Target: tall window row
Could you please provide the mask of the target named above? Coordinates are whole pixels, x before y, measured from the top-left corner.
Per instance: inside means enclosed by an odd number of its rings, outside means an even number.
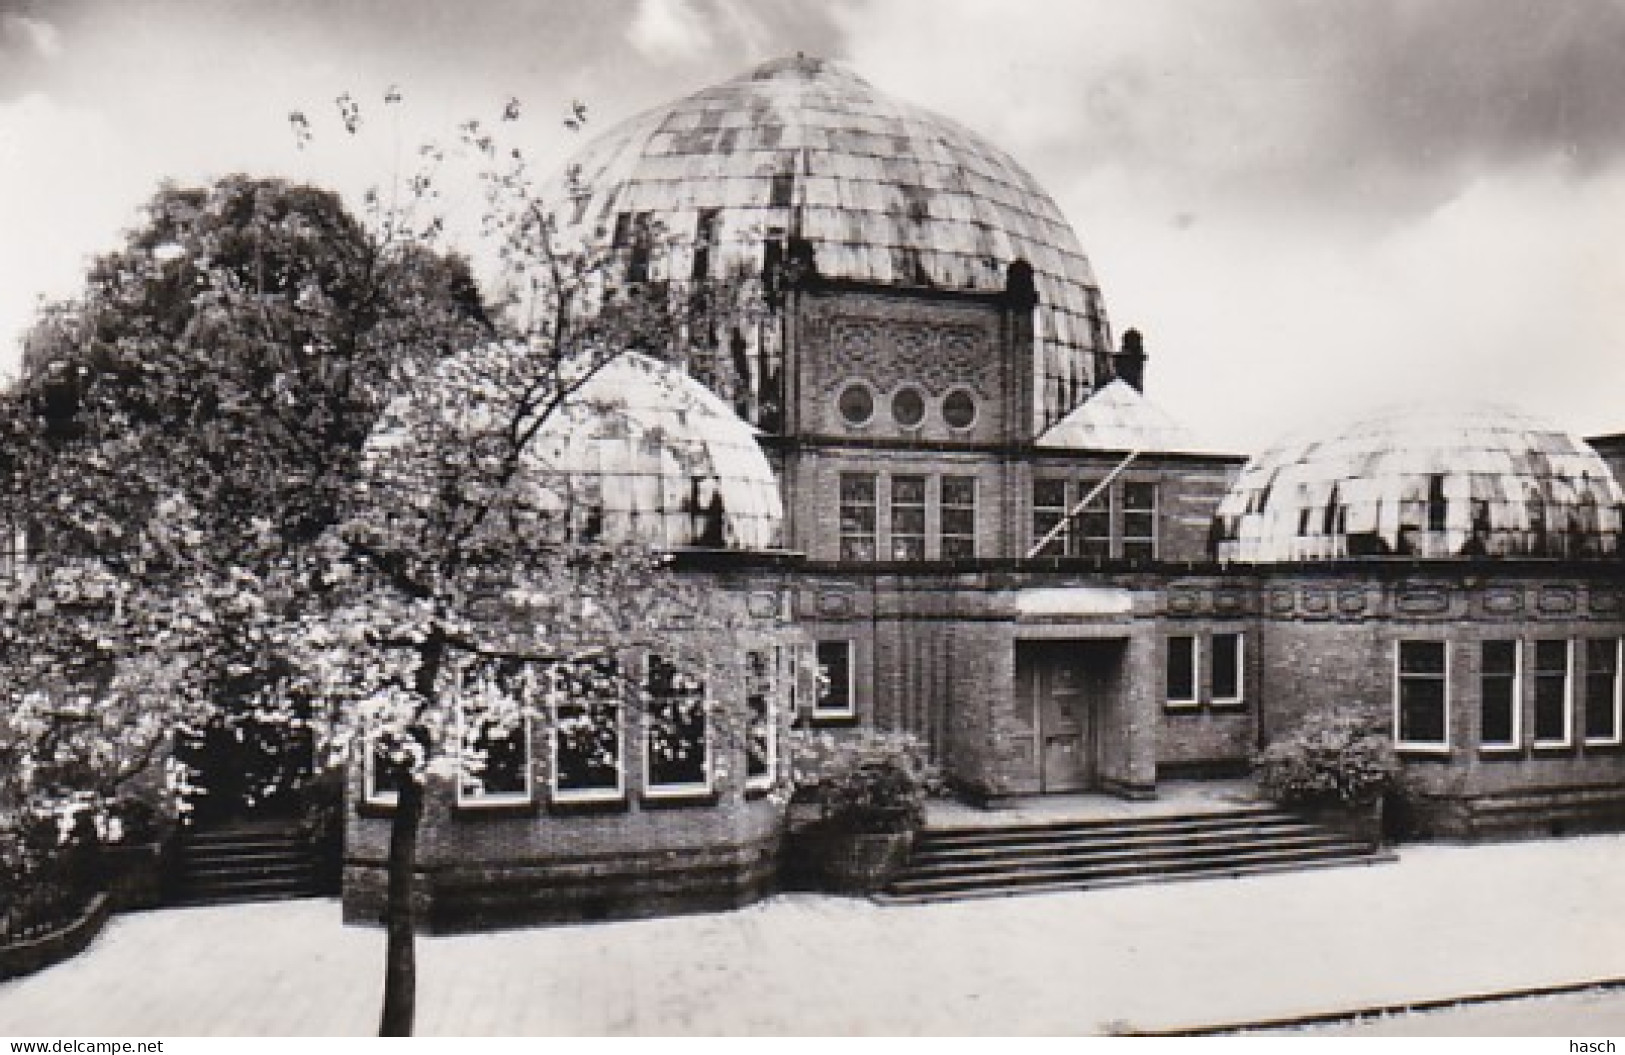
[[[1191,711],[1207,706],[1218,708],[1245,706],[1244,677],[1245,636],[1239,632],[1215,632],[1205,636],[1206,664],[1204,668],[1204,637],[1193,634],[1170,635],[1166,640],[1165,669],[1165,707],[1171,711]]]
[[[715,721],[714,704],[703,680],[659,655],[647,656],[641,682],[629,682],[617,658],[607,657],[541,669],[507,665],[465,681],[456,703],[458,805],[478,808],[531,803],[535,797],[533,748],[546,750],[550,800],[559,804],[621,801],[628,792],[628,765],[638,766],[643,796],[652,799],[705,798],[716,792],[716,753],[743,744],[746,790],[769,790],[778,772],[780,688],[794,678],[785,649],[747,651],[744,658],[743,722],[739,729]],[[397,796],[389,747],[375,736],[365,767],[367,798],[373,804],[391,804]],[[545,736],[535,736],[535,707],[551,699]]]
[[[977,479],[971,476],[898,474],[884,475],[866,472],[846,472],[839,476],[840,559],[851,562],[949,560],[970,559],[977,556]],[[934,505],[936,514],[933,533],[930,513]]]
[[[1157,485],[1149,482],[1116,480],[1105,486],[1103,478],[1089,479],[1037,478],[1032,483],[1032,547],[1042,546],[1037,555],[1055,557],[1068,556],[1107,559],[1155,560],[1158,555]]]
[[[1501,639],[1478,641],[1476,686],[1464,689],[1452,668],[1451,644],[1443,640],[1401,640],[1395,645],[1394,739],[1401,751],[1442,753],[1450,751],[1454,721],[1453,707],[1476,706],[1477,747],[1486,754],[1519,753],[1526,749],[1565,749],[1579,742],[1592,746],[1614,746],[1622,744],[1622,647],[1620,637],[1573,639]]]

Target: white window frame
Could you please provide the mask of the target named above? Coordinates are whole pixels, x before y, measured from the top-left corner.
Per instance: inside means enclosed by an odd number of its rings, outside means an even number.
[[[1392,723],[1395,750],[1408,753],[1448,755],[1451,749],[1452,667],[1450,641],[1436,638],[1406,638],[1395,640],[1392,657],[1393,682],[1392,686],[1393,696]],[[1441,741],[1404,741],[1401,736],[1402,681],[1401,662],[1403,647],[1407,644],[1434,644],[1443,649],[1443,724]]]
[[[524,761],[523,765],[524,789],[518,792],[472,793],[468,785],[468,776],[463,769],[461,754],[467,742],[467,729],[463,700],[460,695],[455,704],[457,747],[459,753],[456,777],[456,802],[459,807],[476,809],[529,803],[533,802],[535,783],[531,717],[527,709],[519,715],[519,728],[523,731]]]
[[[626,797],[626,717],[624,703],[619,698],[612,700],[591,700],[585,703],[575,700],[555,700],[550,710],[549,737],[549,789],[551,800],[560,803],[620,802]],[[613,715],[616,732],[615,784],[613,788],[561,788],[559,783],[560,767],[559,706],[608,705]]]
[[[1612,690],[1613,724],[1614,734],[1610,737],[1595,737],[1591,735],[1588,723],[1584,743],[1589,746],[1616,746],[1622,744],[1622,661],[1625,657],[1625,639],[1614,637],[1615,659]],[[1591,675],[1588,669],[1588,680]]]
[[[937,517],[937,543],[938,557],[945,560],[976,559],[980,550],[977,527],[977,511],[980,494],[979,481],[975,475],[967,473],[945,473],[935,479],[938,500]],[[943,514],[948,510],[970,512],[970,534],[947,532],[943,525]],[[948,504],[944,499],[945,483],[950,480],[967,482],[970,487],[970,504]],[[946,554],[947,542],[952,541],[969,540],[971,552],[970,557],[950,557]]]
[[[1150,551],[1149,561],[1156,562],[1161,560],[1161,534],[1160,525],[1161,489],[1154,480],[1129,479],[1115,481],[1113,486],[1115,507],[1112,523],[1114,537],[1112,543],[1114,556],[1124,559],[1134,559],[1128,557],[1127,550],[1130,544],[1149,543]],[[1126,503],[1126,488],[1132,485],[1148,487],[1151,500],[1149,509],[1139,508],[1131,510]],[[1129,535],[1127,531],[1127,517],[1131,515],[1149,515],[1150,535]]]
[[[1484,753],[1513,753],[1522,751],[1523,739],[1523,724],[1522,717],[1525,704],[1524,681],[1525,672],[1523,639],[1487,638],[1479,642],[1480,683],[1479,690],[1479,750]],[[1511,727],[1511,737],[1509,742],[1488,742],[1483,739],[1483,646],[1492,641],[1508,641],[1513,645],[1514,667],[1512,676]]]
[[[655,699],[648,686],[650,668],[646,660],[644,682],[645,702],[643,707],[642,752],[642,794],[648,799],[677,799],[709,796],[715,788],[715,750],[713,726],[714,708],[706,682],[701,678],[698,698],[704,723],[702,781],[677,784],[656,784],[651,775],[652,745],[655,718],[654,711]]]
[[[1165,707],[1172,710],[1187,710],[1199,707],[1201,698],[1200,635],[1193,633],[1167,634],[1165,638],[1164,677],[1164,699]],[[1169,664],[1173,655],[1174,641],[1185,640],[1190,642],[1191,686],[1191,693],[1189,697],[1175,697],[1168,678]]]
[[[1032,531],[1029,548],[1037,545],[1053,527],[1041,531],[1037,530],[1037,515],[1040,510],[1047,512],[1058,512],[1061,526],[1046,548],[1056,547],[1055,551],[1036,554],[1041,557],[1063,557],[1071,554],[1072,518],[1068,515],[1071,507],[1071,486],[1065,478],[1045,475],[1035,475],[1030,482],[1028,498],[1029,527]],[[1061,502],[1060,506],[1038,504],[1036,500],[1039,484],[1057,484],[1061,490]]]
[[[27,531],[23,527],[10,525],[0,525],[0,581],[12,581],[21,577],[26,570],[28,560]]]
[[[851,720],[857,718],[856,681],[856,647],[853,639],[819,639],[814,644],[814,664],[821,673],[823,667],[818,658],[818,649],[827,645],[838,645],[844,648],[846,653],[846,705],[839,710],[822,706],[821,694],[815,689],[813,703],[810,713],[813,722],[826,721]]]
[[[396,790],[377,792],[376,778],[377,772],[375,743],[377,734],[370,729],[363,738],[362,797],[365,803],[372,806],[395,807],[398,803],[400,793]]]
[[[1535,749],[1565,749],[1573,746],[1574,734],[1574,638],[1566,638],[1561,640],[1565,647],[1565,661],[1563,687],[1563,736],[1559,739],[1540,739],[1537,734],[1531,744]],[[1554,638],[1535,639],[1534,647],[1535,657],[1533,674],[1537,684],[1541,674],[1538,658],[1540,643],[1558,640]],[[1538,714],[1533,725],[1532,734],[1538,730]],[[1538,708],[1539,696],[1538,690],[1534,697],[1534,703]]]
[[[768,675],[768,684],[765,694],[766,708],[762,720],[767,724],[765,772],[753,775],[749,772],[750,766],[749,753],[755,715],[750,712],[749,704],[751,671],[748,650],[746,656],[746,693],[747,729],[746,733],[745,788],[754,791],[770,790],[776,782],[778,770],[778,700],[783,659],[780,646],[774,646],[771,651],[766,651]]]
[[[1211,702],[1214,707],[1237,707],[1243,705],[1246,700],[1245,651],[1245,635],[1242,631],[1221,630],[1211,633],[1209,641],[1209,646],[1216,660],[1210,664],[1210,679],[1213,670],[1217,669],[1216,657],[1218,651],[1212,642],[1226,635],[1235,639],[1235,669],[1236,673],[1235,692],[1234,696],[1219,696],[1215,687],[1212,691]]]

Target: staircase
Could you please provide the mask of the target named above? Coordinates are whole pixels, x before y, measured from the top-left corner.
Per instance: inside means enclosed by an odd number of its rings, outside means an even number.
[[[295,825],[279,822],[253,822],[190,833],[182,838],[177,857],[172,902],[182,906],[315,896],[318,892],[310,852]]]
[[[876,898],[892,903],[920,903],[1042,892],[1083,890],[1140,883],[1227,876],[1391,861],[1395,857],[1267,806],[1241,805],[1225,810],[1192,814],[1021,823],[1009,826],[926,829],[918,834],[908,865]]]

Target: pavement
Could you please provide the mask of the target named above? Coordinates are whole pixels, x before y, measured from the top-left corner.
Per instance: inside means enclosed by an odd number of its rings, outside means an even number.
[[[1072,1035],[1224,1026],[1625,978],[1625,835],[1472,846],[1406,846],[1395,864],[942,904],[884,906],[865,901],[794,893],[733,912],[419,939],[419,1033],[447,1035]],[[0,1036],[367,1035],[377,1028],[384,936],[376,929],[343,927],[336,901],[310,900],[145,912],[116,917],[85,954],[34,975],[0,984]]]

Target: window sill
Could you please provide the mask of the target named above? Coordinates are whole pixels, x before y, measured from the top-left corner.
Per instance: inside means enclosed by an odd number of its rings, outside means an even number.
[[[1210,707],[1215,711],[1228,713],[1243,712],[1247,710],[1248,704],[1245,699],[1212,700]]]
[[[356,804],[355,812],[360,818],[392,818],[396,812],[397,804],[396,800],[362,800]]]
[[[1534,741],[1531,748],[1536,752],[1549,754],[1562,753],[1573,753],[1576,745],[1571,741]]]
[[[539,812],[536,803],[528,796],[524,798],[517,797],[487,801],[472,800],[458,801],[455,805],[453,813],[458,819],[475,818],[494,818],[535,817]]]
[[[1625,741],[1618,739],[1600,739],[1596,740],[1588,739],[1583,742],[1587,751],[1599,751],[1607,752],[1625,747]]]
[[[744,798],[748,801],[755,801],[769,797],[774,789],[773,784],[747,784],[744,791]]]
[[[1500,744],[1496,745],[1480,745],[1479,753],[1482,758],[1501,761],[1508,760],[1521,760],[1524,756],[1523,748],[1517,744]]]
[[[857,725],[858,717],[855,712],[849,713],[833,713],[820,714],[815,712],[809,716],[809,724],[814,727],[836,727]]]
[[[605,815],[628,812],[629,806],[624,792],[617,792],[613,796],[606,794],[559,798],[556,793],[547,804],[547,813],[554,815]]]
[[[1198,700],[1170,700],[1164,702],[1163,709],[1166,713],[1177,714],[1195,714],[1200,712],[1200,705]]]
[[[1452,752],[1449,745],[1408,744],[1395,744],[1395,751],[1400,755],[1420,761],[1436,761],[1445,762],[1450,761]]]
[[[691,790],[652,792],[646,791],[639,797],[640,808],[651,810],[683,808],[702,806],[716,806],[720,800],[719,792],[713,788],[695,788]]]

